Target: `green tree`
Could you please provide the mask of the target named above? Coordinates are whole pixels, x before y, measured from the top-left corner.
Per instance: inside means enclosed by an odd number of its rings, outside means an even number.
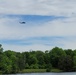
[[[46,67],[46,72],[50,72],[52,68],[52,64],[47,64]]]
[[[24,55],[22,53],[18,52],[16,53],[17,55],[17,62],[18,68],[20,71],[24,69],[25,69],[25,62]]]
[[[49,53],[50,55],[50,61],[52,65],[52,66],[57,68],[58,67],[58,63],[61,56],[66,56],[66,53],[65,52],[62,48],[56,47],[52,49],[52,51],[51,49]]]
[[[3,49],[1,43],[0,45],[0,54],[4,53],[3,52]]]
[[[68,72],[72,71],[73,65],[72,59],[70,55],[66,55],[65,57],[61,56],[63,57],[60,57],[58,64],[59,68],[64,71]]]
[[[28,61],[30,61],[30,65],[33,64],[37,64],[38,61],[36,57],[34,56],[29,56],[31,57],[28,59],[32,59]]]
[[[49,64],[50,62],[50,58],[49,51],[45,51],[44,58],[44,60],[45,64]]]
[[[45,66],[44,55],[45,54],[41,51],[37,51],[36,53],[36,57],[38,61],[39,68],[44,68]]]
[[[4,52],[4,54],[8,58],[8,62],[10,63],[11,66],[11,69],[12,71],[11,71],[12,73],[16,73],[18,71],[18,65],[17,65],[17,57],[16,57],[16,52],[9,50]],[[11,63],[10,62],[11,62]]]
[[[11,73],[12,71],[12,61],[10,60],[9,59],[6,55],[3,56],[2,65],[2,72],[8,74],[6,73]]]
[[[72,58],[74,54],[72,50],[73,49],[69,49],[65,50],[65,52],[66,54],[71,56]]]
[[[73,56],[76,56],[76,49],[73,51],[71,52],[73,52]]]
[[[73,70],[76,71],[76,56],[74,56],[73,59]]]
[[[2,65],[3,61],[2,63],[3,57],[3,49],[1,43],[0,46],[0,72],[2,69]]]
[[[25,69],[29,69],[30,67],[28,63],[25,64]]]

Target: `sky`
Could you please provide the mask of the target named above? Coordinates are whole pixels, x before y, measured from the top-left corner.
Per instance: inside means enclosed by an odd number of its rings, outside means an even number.
[[[54,47],[57,46],[64,49],[76,49],[76,0],[0,0],[0,42],[5,50],[12,50],[17,52],[21,52],[33,50],[40,50],[44,51],[46,50],[50,50]],[[25,24],[21,24],[20,22],[26,22]]]

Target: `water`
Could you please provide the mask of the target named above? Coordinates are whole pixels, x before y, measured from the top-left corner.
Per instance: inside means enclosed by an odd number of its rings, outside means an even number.
[[[19,74],[9,74],[10,75],[76,75],[76,72],[66,72],[64,73],[31,73]],[[7,74],[5,74],[5,75],[9,75]]]

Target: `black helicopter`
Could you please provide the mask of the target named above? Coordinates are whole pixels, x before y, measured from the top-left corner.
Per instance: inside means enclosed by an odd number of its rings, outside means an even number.
[[[24,22],[18,22],[21,24],[26,24],[26,22],[22,21]]]

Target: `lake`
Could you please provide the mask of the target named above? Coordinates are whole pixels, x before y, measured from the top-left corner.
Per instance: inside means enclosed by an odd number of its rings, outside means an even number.
[[[64,73],[31,73],[19,74],[4,74],[7,75],[76,75],[76,72],[66,72]]]

